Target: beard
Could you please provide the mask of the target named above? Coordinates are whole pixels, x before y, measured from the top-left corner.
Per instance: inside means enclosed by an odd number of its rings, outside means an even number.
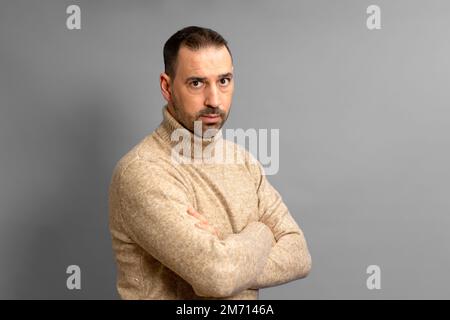
[[[193,116],[184,112],[184,108],[180,105],[174,95],[172,95],[173,99],[172,104],[176,117],[176,119],[185,128],[194,134],[200,137],[205,138],[210,138],[214,137],[217,133],[224,125],[229,115],[229,111],[228,113],[219,108],[213,107],[206,107],[194,115]],[[200,117],[207,115],[215,115],[219,116],[219,120],[214,123],[206,123],[202,121]]]

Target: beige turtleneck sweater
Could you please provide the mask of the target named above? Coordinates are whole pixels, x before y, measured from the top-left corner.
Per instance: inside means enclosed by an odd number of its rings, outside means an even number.
[[[124,299],[258,299],[258,289],[274,286],[305,277],[311,268],[311,259],[303,233],[289,212],[280,195],[268,181],[259,162],[242,147],[222,137],[222,130],[213,138],[201,139],[185,129],[167,110],[167,105],[163,109],[163,121],[157,129],[143,139],[118,161],[113,173],[109,190],[110,231],[118,269],[117,286],[120,296]],[[194,225],[199,221],[186,212],[189,206],[195,207],[220,233],[219,237]],[[176,129],[190,138],[182,143],[172,135]],[[224,161],[231,155],[235,161]],[[176,161],[174,155],[180,156]]]

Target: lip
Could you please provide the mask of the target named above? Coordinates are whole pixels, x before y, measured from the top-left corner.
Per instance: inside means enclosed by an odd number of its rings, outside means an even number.
[[[204,115],[200,117],[204,123],[214,123],[218,122],[218,121],[220,118],[220,116],[218,115]]]

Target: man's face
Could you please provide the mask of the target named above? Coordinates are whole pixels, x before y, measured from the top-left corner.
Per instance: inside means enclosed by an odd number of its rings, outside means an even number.
[[[201,121],[202,125],[202,133],[197,133],[200,135],[209,129],[219,130],[224,124],[228,116],[231,105],[234,88],[233,73],[233,69],[231,57],[225,46],[219,47],[212,46],[195,51],[183,46],[179,49],[175,73],[175,78],[169,81],[169,89],[170,95],[164,96],[168,102],[168,110],[183,126],[194,133],[194,121]]]

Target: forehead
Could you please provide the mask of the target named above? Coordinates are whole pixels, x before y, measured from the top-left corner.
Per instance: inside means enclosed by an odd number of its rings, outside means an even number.
[[[200,76],[212,76],[226,73],[232,71],[232,61],[229,53],[225,46],[219,47],[215,47],[213,46],[199,49],[194,51],[184,46],[182,46],[179,51],[177,61],[177,69],[176,73],[183,77],[195,75]]]

